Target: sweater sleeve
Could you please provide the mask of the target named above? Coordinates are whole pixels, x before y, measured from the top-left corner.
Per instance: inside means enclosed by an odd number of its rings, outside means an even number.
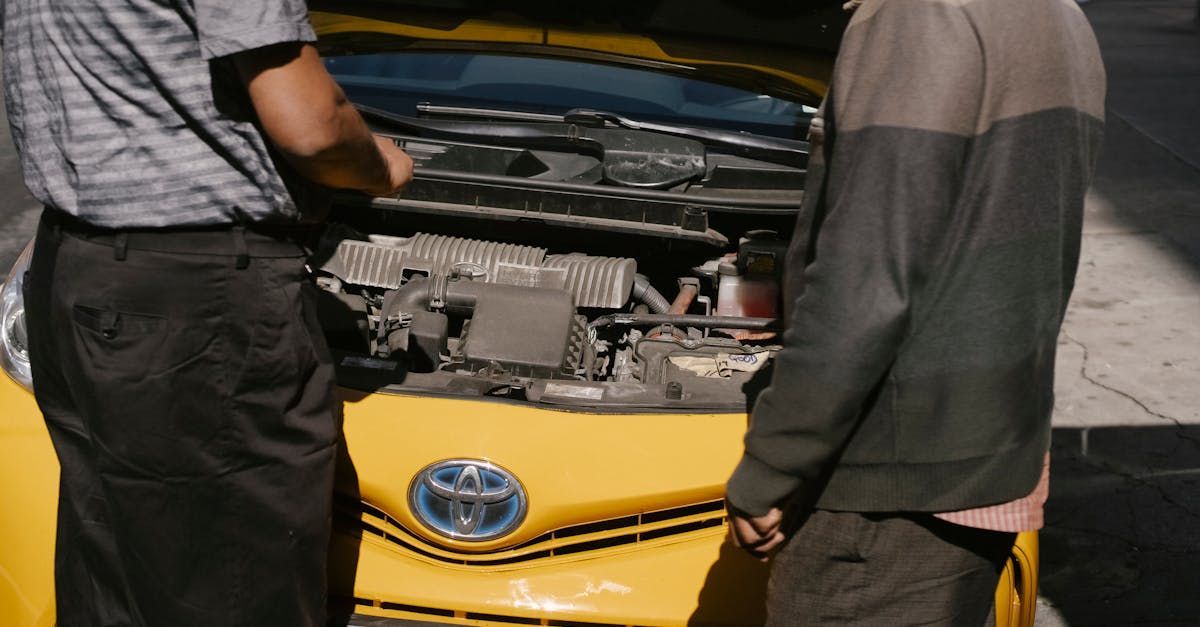
[[[811,250],[790,254],[789,283],[793,286],[786,330],[770,386],[758,397],[745,441],[745,452],[727,487],[731,505],[752,515],[761,515],[793,495],[811,502],[871,402],[888,402],[870,397],[889,372],[908,331],[910,312],[919,299],[923,279],[938,262],[949,236],[939,228],[955,206],[982,99],[983,59],[973,28],[953,0],[866,0],[847,28],[826,105],[825,170],[810,243],[793,239],[793,246],[812,246]]]

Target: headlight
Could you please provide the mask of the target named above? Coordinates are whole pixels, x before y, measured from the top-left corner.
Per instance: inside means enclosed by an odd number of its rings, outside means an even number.
[[[15,380],[29,390],[32,386],[32,380],[26,327],[24,302],[22,290],[25,274],[29,267],[34,242],[30,242],[19,256],[0,292],[0,357],[0,366]]]

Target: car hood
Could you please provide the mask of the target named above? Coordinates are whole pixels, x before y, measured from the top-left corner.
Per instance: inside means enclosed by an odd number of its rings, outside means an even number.
[[[825,93],[837,45],[847,19],[840,0],[781,3],[769,0],[727,0],[699,3],[688,0],[652,0],[579,3],[488,0],[338,2],[319,0],[310,3],[312,20],[325,53],[364,52],[401,49],[505,52],[631,63],[753,89],[766,93],[812,101]]]

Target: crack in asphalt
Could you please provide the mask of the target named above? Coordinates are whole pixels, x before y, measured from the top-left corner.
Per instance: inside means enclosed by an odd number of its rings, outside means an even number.
[[[1087,371],[1091,351],[1084,343],[1076,339],[1064,330],[1062,335],[1069,341],[1079,347],[1083,352],[1080,369],[1080,376],[1091,384],[1127,399],[1135,404],[1147,414],[1172,423],[1176,426],[1176,436],[1195,445],[1200,445],[1200,440],[1184,432],[1186,425],[1179,419],[1150,409],[1144,402],[1127,392],[1101,382],[1091,376]],[[1115,463],[1107,460],[1093,458],[1085,453],[1080,459],[1083,463],[1123,478],[1138,486],[1152,490],[1165,502],[1180,510],[1192,518],[1200,521],[1200,514],[1184,503],[1180,502],[1166,492],[1162,486],[1141,476],[1141,473],[1126,470]],[[1132,499],[1125,499],[1134,529],[1138,528],[1137,508],[1133,506]]]
[[[1091,376],[1086,370],[1090,359],[1090,351],[1087,345],[1073,337],[1070,333],[1064,330],[1062,334],[1068,341],[1078,346],[1083,352],[1080,370],[1080,376],[1091,384],[1122,397],[1132,402],[1148,415],[1171,422],[1177,427],[1176,436],[1200,447],[1200,438],[1193,437],[1185,432],[1187,426],[1180,419],[1151,409],[1147,404],[1132,394],[1104,383]]]
[[[1164,502],[1181,511],[1189,517],[1200,521],[1200,514],[1186,504],[1179,501],[1165,491],[1163,486],[1143,478],[1136,473],[1123,469],[1116,464],[1105,460],[1095,459],[1089,456],[1082,456],[1078,460],[1097,470],[1109,473],[1127,480],[1137,486],[1151,490]],[[1140,526],[1138,513],[1140,509],[1134,505],[1132,498],[1124,498],[1125,503],[1131,522],[1131,527],[1136,537],[1136,531]],[[1155,548],[1148,545],[1141,545],[1133,544],[1142,548]]]
[[[1051,529],[1086,534],[1118,541],[1134,551],[1145,551],[1194,553],[1193,549],[1183,549],[1171,544],[1158,542],[1148,543],[1137,539],[1137,531],[1140,526],[1139,509],[1134,503],[1132,495],[1125,493],[1121,499],[1130,522],[1129,527],[1132,537],[1101,529],[1070,526],[1069,522],[1075,513],[1071,511],[1062,512],[1052,518],[1047,511],[1046,528]],[[1131,487],[1142,487],[1154,492],[1163,502],[1180,510],[1189,517],[1200,520],[1200,516],[1188,506],[1178,501],[1165,492],[1163,488],[1133,471],[1123,469],[1118,464],[1088,455],[1069,454],[1073,461],[1084,465],[1097,473],[1103,473],[1125,480]]]

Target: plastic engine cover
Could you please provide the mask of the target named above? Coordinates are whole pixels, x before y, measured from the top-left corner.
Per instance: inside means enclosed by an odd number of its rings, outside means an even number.
[[[547,249],[437,235],[420,233],[407,238],[372,236],[372,241],[343,240],[339,243],[335,253],[321,268],[349,284],[397,290],[411,275],[449,275],[454,268],[465,265],[482,270],[481,280],[492,283],[565,290],[573,295],[577,307],[621,308],[629,298],[637,268],[635,259],[602,257],[579,254],[547,255]]]
[[[492,285],[479,295],[462,344],[462,353],[466,366],[475,372],[497,363],[517,376],[555,378],[573,375],[574,370],[572,346],[579,331],[576,327],[574,303],[571,294],[561,290],[505,285]]]

